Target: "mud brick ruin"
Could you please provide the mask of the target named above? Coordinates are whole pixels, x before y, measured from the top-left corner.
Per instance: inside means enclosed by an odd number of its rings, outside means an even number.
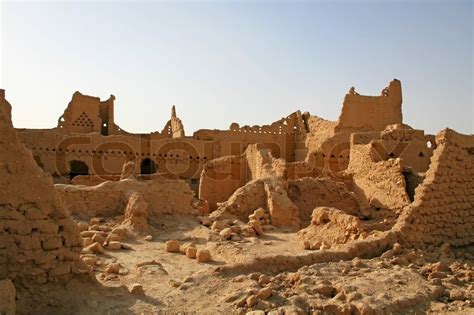
[[[228,130],[199,130],[188,137],[173,105],[170,119],[161,131],[148,134],[134,134],[121,129],[114,120],[114,95],[105,101],[76,92],[53,129],[15,129],[12,124],[11,109],[4,90],[0,90],[0,314],[47,313],[123,313],[192,312],[212,314],[349,314],[474,313],[474,137],[447,128],[432,136],[403,123],[401,82],[395,79],[377,96],[360,96],[353,87],[345,96],[338,121],[328,121],[306,112],[297,111],[269,125],[244,126],[232,122]]]

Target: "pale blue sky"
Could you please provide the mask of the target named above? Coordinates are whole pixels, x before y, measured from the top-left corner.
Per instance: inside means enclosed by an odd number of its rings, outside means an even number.
[[[378,95],[393,77],[401,80],[404,94],[404,122],[433,134],[447,126],[465,133],[473,133],[473,3],[469,1],[318,1],[283,2],[266,1],[194,2],[100,2],[1,3],[1,40],[0,87],[6,89],[7,97],[13,106],[13,120],[16,127],[46,128],[55,126],[75,90],[106,99],[111,94],[116,95],[115,120],[123,129],[133,132],[148,132],[161,129],[169,118],[171,105],[175,104],[188,134],[200,128],[226,129],[232,121],[250,125],[270,123],[298,109],[331,120],[337,120],[345,93],[354,85],[361,94]]]

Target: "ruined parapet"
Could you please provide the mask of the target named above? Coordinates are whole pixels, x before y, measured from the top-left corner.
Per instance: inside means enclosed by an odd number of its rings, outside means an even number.
[[[63,114],[58,121],[57,130],[66,133],[90,133],[94,132],[105,136],[124,132],[114,123],[114,102],[115,98],[112,94],[109,99],[105,101],[100,101],[100,98],[81,94],[80,92],[76,91]]]
[[[449,129],[445,129],[436,136],[436,148],[433,153],[430,167],[422,184],[416,190],[413,204],[405,208],[394,229],[401,232],[402,241],[415,247],[424,246],[438,246],[443,243],[447,243],[453,246],[462,246],[474,243],[474,136],[461,134]]]
[[[5,100],[3,90],[0,96],[0,212],[0,278],[10,278],[17,285],[28,286],[33,284],[68,280],[76,273],[84,272],[83,265],[79,257],[82,247],[79,232],[76,225],[64,209],[58,197],[54,191],[51,177],[43,172],[37,165],[30,151],[21,144],[11,123],[10,106]]]
[[[233,123],[229,126],[229,130],[234,132],[249,133],[279,134],[296,134],[305,133],[306,129],[303,117],[300,111],[296,111],[288,116],[276,121],[269,125],[264,125],[260,126],[258,125],[250,126],[246,125],[241,127],[238,123]]]
[[[182,121],[177,117],[176,112],[175,106],[173,104],[172,108],[171,117],[170,123],[171,127],[172,138],[180,138],[185,137],[185,133]]]
[[[401,82],[396,79],[390,82],[389,86],[383,89],[380,96],[368,96],[360,95],[352,89],[345,97],[341,113],[337,122],[336,130],[347,128],[370,130],[383,130],[387,125],[398,124],[402,124],[402,97]]]

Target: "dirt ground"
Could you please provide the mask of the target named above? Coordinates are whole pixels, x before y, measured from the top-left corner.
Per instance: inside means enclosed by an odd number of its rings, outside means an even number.
[[[27,313],[50,314],[174,314],[178,313],[221,314],[319,314],[474,314],[473,262],[471,254],[462,254],[473,248],[454,251],[440,263],[437,253],[408,250],[402,250],[396,255],[388,253],[376,258],[318,263],[298,268],[291,261],[315,251],[303,250],[296,234],[283,229],[275,229],[260,237],[246,237],[239,241],[224,240],[215,232],[199,223],[195,216],[165,215],[160,220],[149,225],[149,230],[126,237],[121,242],[130,249],[106,250],[102,253],[88,254],[82,257],[93,257],[92,274],[71,280],[66,287],[50,284],[42,286],[43,295],[30,296],[28,289],[18,289],[17,296],[18,309]],[[171,239],[178,240],[181,245],[192,243],[199,249],[206,248],[210,250],[212,258],[209,262],[200,263],[180,252],[174,253],[165,251],[165,242]],[[121,216],[113,218],[105,218],[105,225],[113,226],[122,220]],[[271,265],[272,258],[287,257],[287,264]],[[143,292],[129,293],[134,284],[142,285]],[[107,268],[118,263],[120,268],[112,272]]]

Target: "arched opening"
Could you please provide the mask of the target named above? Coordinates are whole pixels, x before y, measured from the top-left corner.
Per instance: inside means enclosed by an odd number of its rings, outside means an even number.
[[[157,169],[157,167],[154,161],[149,158],[144,158],[146,159],[143,159],[140,165],[140,173],[143,174],[151,174],[156,173]]]
[[[79,175],[88,175],[89,173],[89,168],[85,162],[78,160],[73,160],[69,162],[70,169],[70,171],[69,175],[71,180],[75,177]]]

